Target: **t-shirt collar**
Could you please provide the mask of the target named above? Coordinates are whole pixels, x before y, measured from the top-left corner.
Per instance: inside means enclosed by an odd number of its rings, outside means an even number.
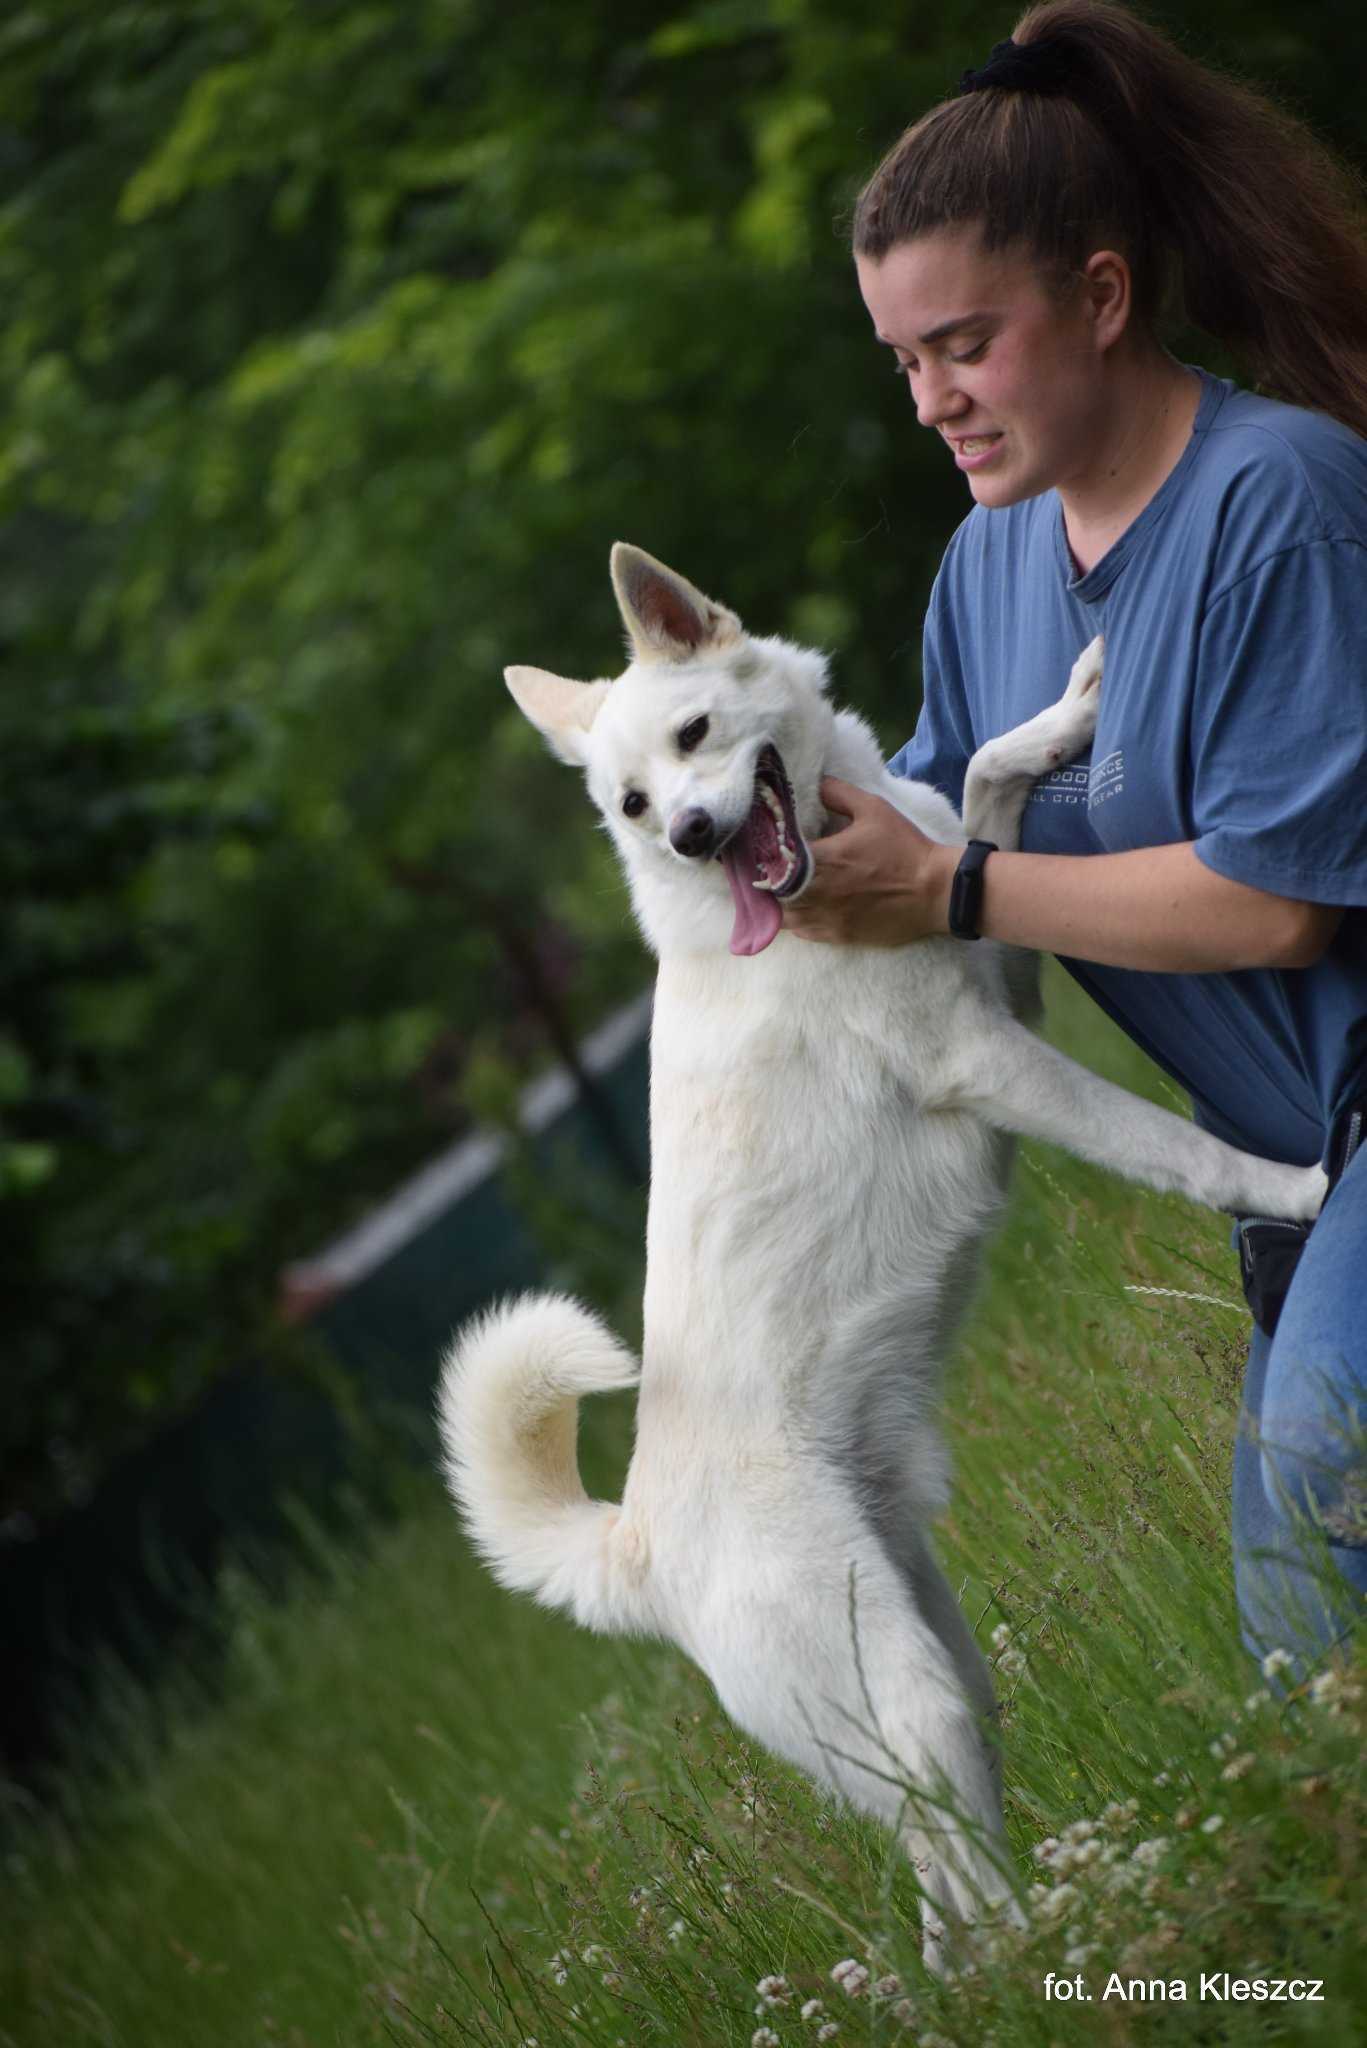
[[[1057,493],[1053,493],[1056,551],[1069,594],[1090,605],[1100,600],[1167,511],[1181,487],[1185,474],[1197,456],[1204,436],[1233,388],[1230,381],[1213,375],[1198,366],[1190,365],[1203,386],[1189,439],[1176,465],[1144,508],[1091,569],[1078,576],[1068,545],[1062,508]]]

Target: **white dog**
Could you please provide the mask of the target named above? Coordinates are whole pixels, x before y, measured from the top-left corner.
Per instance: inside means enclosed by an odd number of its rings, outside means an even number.
[[[1012,1132],[1041,1137],[1138,1180],[1222,1208],[1307,1218],[1320,1207],[1323,1174],[1256,1160],[1079,1068],[1037,1038],[1011,1013],[1010,958],[996,945],[935,938],[899,949],[820,946],[783,932],[781,903],[805,886],[826,772],[881,795],[942,843],[984,836],[1011,847],[1032,780],[1089,743],[1094,725],[1101,643],[1086,650],[1058,704],[974,757],[961,822],[940,793],[887,775],[871,730],[827,701],[823,658],[779,639],[747,637],[736,617],[637,549],[617,545],[611,571],[634,657],[618,680],[577,683],[528,667],[505,672],[515,700],[563,759],[580,766],[624,863],[641,929],[660,960],[652,1030],[651,1187],[642,1365],[586,1310],[562,1296],[527,1296],[481,1318],[461,1332],[444,1364],[438,1407],[447,1476],[474,1540],[501,1581],[602,1630],[670,1637],[705,1669],[728,1713],[757,1739],[897,1830],[921,1877],[927,1960],[934,1964],[946,1914],[964,1921],[1009,1898],[989,1671],[934,1559],[927,1527],[947,1500],[948,1463],[936,1418],[941,1367],[1006,1186]],[[586,1497],[575,1460],[578,1398],[638,1383],[636,1447],[620,1507]]]

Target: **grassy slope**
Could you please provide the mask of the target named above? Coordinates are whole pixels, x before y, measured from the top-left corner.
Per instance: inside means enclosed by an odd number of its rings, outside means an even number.
[[[41,1828],[9,1859],[0,2043],[196,2048],[414,2040],[744,2043],[764,2024],[784,2043],[818,2038],[798,2003],[819,1996],[842,2041],[1000,2042],[1357,2040],[1367,1989],[1354,1935],[1362,1920],[1362,1703],[1254,1700],[1260,1678],[1234,1640],[1226,1535],[1229,1451],[1244,1322],[1227,1307],[1124,1291],[1138,1282],[1237,1299],[1221,1222],[1123,1188],[1076,1164],[1032,1149],[955,1377],[952,1405],[960,1478],[943,1548],[984,1641],[1003,1624],[1009,1822],[1022,1868],[1040,1840],[1125,1800],[1074,1871],[1040,1867],[1033,1936],[945,1991],[919,1976],[910,1882],[877,1833],[822,1805],[726,1728],[700,1679],[670,1651],[597,1642],[499,1593],[468,1560],[433,1485],[362,1566],[338,1557],[281,1608],[237,1587],[233,1650],[212,1702],[184,1705],[162,1756],[120,1768],[112,1790],[72,1789],[77,1825]],[[1054,1037],[1127,1084],[1162,1093],[1162,1082],[1057,979],[1050,998]],[[1202,1970],[1326,1977],[1326,2005],[1218,2004],[1196,1998]],[[1189,1981],[1191,2002],[1147,2007],[1101,1996],[1110,1970]],[[846,1956],[903,1979],[899,1996],[847,1998],[827,1973]],[[146,1715],[131,1701],[91,1747],[137,1752]],[[1083,1968],[1090,2005],[1044,2003],[1042,1973]],[[791,1983],[792,2001],[756,2016],[756,1980],[777,1971]],[[627,1435],[621,1408],[589,1425],[607,1464]]]

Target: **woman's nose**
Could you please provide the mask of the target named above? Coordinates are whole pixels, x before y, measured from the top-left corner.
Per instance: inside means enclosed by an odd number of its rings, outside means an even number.
[[[913,393],[919,424],[929,427],[936,427],[962,414],[966,408],[967,401],[957,389],[952,377],[946,370],[936,367],[927,367],[918,372]]]

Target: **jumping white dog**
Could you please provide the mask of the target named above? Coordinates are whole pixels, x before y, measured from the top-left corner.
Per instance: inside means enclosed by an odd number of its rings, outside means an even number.
[[[948,1462],[937,1419],[940,1372],[985,1239],[1002,1209],[1013,1133],[1043,1138],[1134,1179],[1218,1207],[1292,1218],[1318,1212],[1324,1175],[1254,1159],[1074,1065],[1018,1022],[1021,955],[946,938],[886,950],[803,943],[783,931],[781,907],[810,877],[809,839],[824,830],[823,773],[879,794],[943,844],[980,836],[1013,847],[1031,783],[1091,740],[1101,666],[1100,642],[1083,653],[1058,704],[977,753],[967,775],[964,824],[939,792],[888,775],[869,727],[827,700],[823,657],[778,639],[748,637],[736,616],[637,549],[618,544],[611,572],[634,658],[617,681],[576,682],[526,667],[505,671],[511,694],[561,758],[580,767],[623,861],[640,925],[659,962],[651,1047],[651,1190],[641,1366],[593,1315],[564,1296],[530,1296],[495,1309],[460,1332],[443,1367],[438,1411],[449,1486],[496,1577],[598,1630],[670,1637],[704,1668],[727,1712],[756,1738],[897,1831],[921,1876],[926,1959],[935,1967],[944,1921],[1010,1905],[989,1670],[934,1558],[927,1527],[948,1498]],[[588,1499],[575,1460],[578,1398],[638,1384],[637,1439],[621,1506]]]

